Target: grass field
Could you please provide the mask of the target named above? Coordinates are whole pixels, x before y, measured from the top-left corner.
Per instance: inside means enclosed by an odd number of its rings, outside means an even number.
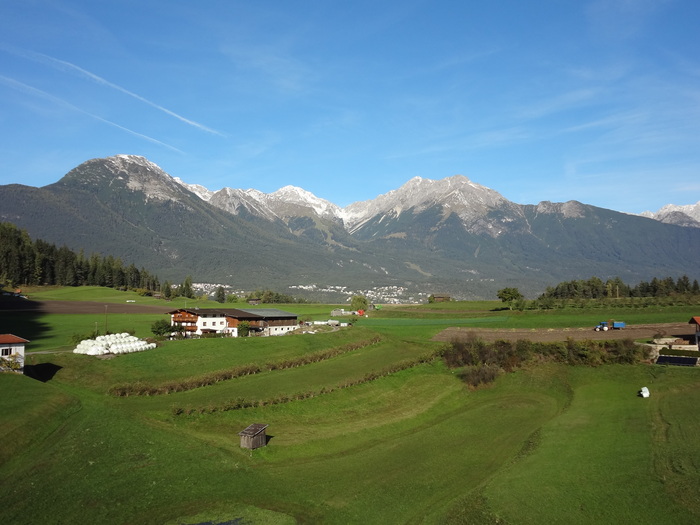
[[[641,323],[660,318],[677,320],[689,314],[670,307],[660,312],[631,312],[573,311],[512,313],[498,310],[496,303],[383,309],[349,329],[325,334],[252,339],[212,339],[168,342],[155,350],[103,360],[67,352],[31,354],[34,364],[51,364],[57,373],[45,383],[12,374],[1,374],[0,449],[0,523],[231,523],[411,523],[697,523],[700,519],[700,418],[700,370],[646,365],[612,365],[593,368],[546,364],[503,375],[491,386],[471,391],[438,359],[415,365],[416,359],[440,348],[429,338],[445,326],[558,326],[582,322],[581,315],[597,320],[613,317]],[[353,344],[353,350],[298,367],[271,370],[168,395],[116,397],[108,393],[117,384],[178,382],[238,366],[289,360]],[[94,321],[43,315],[41,349],[66,349],[65,337]],[[269,446],[252,451],[239,448],[238,432],[254,421],[268,424]],[[44,291],[55,299],[108,300],[111,290]],[[287,398],[284,402],[241,409],[218,410],[232,399],[261,400]],[[305,305],[310,315],[328,316],[330,305]],[[149,314],[126,321],[147,328],[151,322]],[[635,396],[640,386],[648,386],[653,394],[648,400]],[[310,393],[305,399],[292,400],[297,393]]]

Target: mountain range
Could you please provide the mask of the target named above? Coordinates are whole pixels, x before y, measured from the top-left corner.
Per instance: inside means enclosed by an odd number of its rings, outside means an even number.
[[[225,188],[215,192],[172,177],[147,159],[129,154],[85,161],[54,183],[40,188],[16,184],[0,186],[0,220],[14,223],[37,238],[73,249],[112,255],[146,268],[163,279],[179,282],[188,274],[198,281],[220,283],[247,290],[266,287],[280,291],[318,289],[331,285],[343,290],[402,289],[409,293],[448,293],[460,298],[494,298],[499,288],[514,286],[530,297],[563,280],[618,277],[632,284],[655,277],[687,275],[698,279],[696,262],[700,254],[700,206],[667,206],[655,214],[631,215],[572,201],[564,203],[515,204],[497,192],[459,175],[439,180],[415,177],[401,187],[376,198],[341,208],[298,187],[287,186],[268,194],[252,189]]]

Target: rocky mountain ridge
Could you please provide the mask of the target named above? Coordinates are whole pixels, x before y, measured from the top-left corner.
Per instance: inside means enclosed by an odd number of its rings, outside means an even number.
[[[455,212],[465,224],[471,224],[472,231],[497,236],[504,230],[492,224],[487,225],[479,223],[478,219],[493,210],[507,208],[510,216],[502,218],[502,225],[522,217],[520,205],[508,200],[496,191],[474,182],[460,174],[439,180],[417,177],[411,179],[399,188],[365,201],[359,201],[342,208],[304,189],[290,185],[268,194],[252,189],[246,190],[227,188],[214,192],[200,185],[186,183],[178,178],[173,179],[206,201],[235,214],[241,207],[253,213],[269,218],[302,214],[313,215],[323,219],[340,221],[351,235],[361,229],[371,218],[379,216],[396,218],[410,210],[414,213],[418,213],[432,206],[440,206],[446,217]],[[644,211],[640,216],[675,225],[700,228],[700,201],[694,205],[666,205],[656,212]],[[538,213],[561,213],[568,217],[581,216],[581,203],[574,201],[563,203],[554,203],[543,201],[536,205]]]
[[[603,278],[620,276],[628,282],[662,276],[686,274],[697,279],[695,261],[700,255],[700,228],[679,226],[575,202],[517,205],[496,192],[459,175],[440,180],[413,178],[401,187],[376,198],[341,208],[300,188],[287,186],[269,194],[254,190],[225,188],[216,192],[175,179],[143,157],[120,155],[83,162],[54,184],[39,188],[17,185],[0,186],[0,220],[10,221],[38,238],[74,249],[113,255],[146,267],[162,278],[180,282],[185,275],[196,275],[198,281],[226,283],[245,289],[260,287],[319,289],[327,285],[370,288],[395,287],[473,298],[494,297],[497,289],[511,285],[533,294],[561,281],[596,276]]]
[[[656,212],[645,211],[640,215],[650,218],[669,224],[673,224],[681,226],[700,228],[700,201],[695,204],[689,205],[678,205],[668,204],[664,206]]]

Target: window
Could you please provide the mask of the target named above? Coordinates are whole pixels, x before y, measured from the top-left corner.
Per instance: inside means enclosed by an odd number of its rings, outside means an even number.
[[[1,350],[1,354],[3,357],[6,356],[10,356],[11,354],[12,353],[10,348],[2,348]]]
[[[203,323],[203,326],[207,326],[207,322],[205,320]]]

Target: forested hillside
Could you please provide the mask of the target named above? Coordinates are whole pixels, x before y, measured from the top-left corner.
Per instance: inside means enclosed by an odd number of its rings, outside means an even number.
[[[0,286],[39,285],[55,285],[70,286],[93,285],[127,289],[140,289],[152,291],[160,290],[159,278],[144,269],[139,269],[133,264],[126,265],[120,258],[111,255],[103,256],[94,253],[86,257],[83,252],[76,253],[65,246],[59,247],[39,239],[33,241],[27,232],[8,222],[0,222]]]

